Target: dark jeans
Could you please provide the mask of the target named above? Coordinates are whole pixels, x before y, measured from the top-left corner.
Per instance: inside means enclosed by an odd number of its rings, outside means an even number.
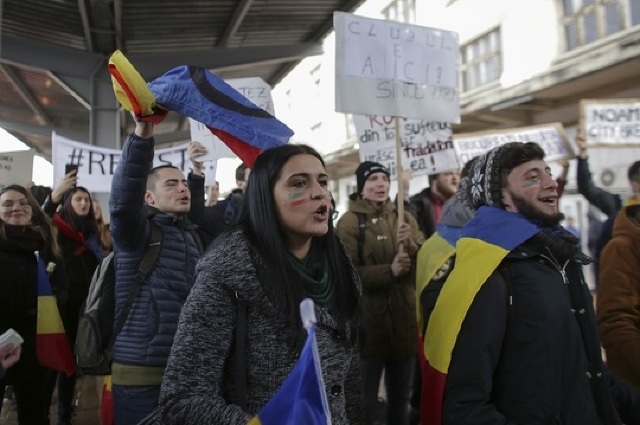
[[[5,386],[8,384],[12,385],[17,406],[18,420],[18,425],[48,425],[47,416],[48,407],[47,400],[46,382],[47,370],[39,365],[28,365],[19,363],[7,371],[7,375],[4,379],[0,380],[0,412],[2,408],[2,399],[4,398]]]
[[[371,425],[385,419],[376,417],[379,384],[383,369],[386,373],[384,382],[387,394],[387,405],[386,424],[391,425],[409,425],[409,404],[416,356],[412,355],[398,360],[392,360],[381,358],[361,358],[361,369],[364,399],[365,425]]]
[[[160,393],[160,386],[129,386],[113,385],[112,390],[114,409],[115,425],[136,425],[143,419],[149,415],[157,407]]]

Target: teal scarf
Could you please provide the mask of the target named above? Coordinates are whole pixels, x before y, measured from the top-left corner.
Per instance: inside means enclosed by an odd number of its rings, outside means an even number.
[[[328,270],[327,261],[315,244],[312,244],[309,254],[301,260],[290,254],[289,255],[289,262],[299,274],[307,294],[316,303],[320,305],[327,305],[333,297],[334,287],[331,276]]]

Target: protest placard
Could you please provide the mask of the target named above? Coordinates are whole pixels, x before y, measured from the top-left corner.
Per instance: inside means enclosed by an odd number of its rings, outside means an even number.
[[[580,118],[582,131],[588,144],[595,146],[618,147],[637,147],[640,142],[640,99],[635,98],[627,99],[582,99],[581,104],[581,111]]]
[[[411,171],[411,176],[428,175],[459,168],[456,153],[453,147],[451,124],[447,123],[401,118],[400,123],[400,140],[402,144],[400,152],[403,169]],[[386,166],[391,172],[390,179],[394,181],[397,177],[396,154],[396,133],[395,118],[388,116],[366,115],[353,115],[358,139],[360,160],[378,162]]]
[[[479,132],[454,135],[453,142],[461,166],[475,156],[483,154],[495,147],[512,142],[534,142],[539,144],[545,152],[545,161],[552,161],[572,158],[575,156],[564,132],[562,124],[558,123],[551,123],[538,126],[534,126],[499,130],[490,130]]]
[[[78,184],[93,192],[109,192],[111,188],[111,180],[121,155],[121,150],[100,147],[71,140],[53,132],[52,137],[52,162],[54,173],[54,184],[58,182],[64,175],[65,164],[69,163],[78,165]],[[186,154],[187,143],[180,146],[155,150],[154,155],[153,166],[165,165],[173,165],[187,174],[192,166]],[[205,170],[205,184],[212,184],[215,180],[216,162],[212,162]]]
[[[341,112],[368,115],[385,115],[424,119],[431,121],[459,123],[458,55],[459,51],[458,35],[454,32],[384,20],[372,19],[341,12],[334,12],[334,28],[336,32],[336,111]]]
[[[17,184],[23,186],[32,181],[33,167],[33,159],[34,155],[33,150],[25,150],[21,151],[7,152],[0,153],[0,188],[13,184]]]

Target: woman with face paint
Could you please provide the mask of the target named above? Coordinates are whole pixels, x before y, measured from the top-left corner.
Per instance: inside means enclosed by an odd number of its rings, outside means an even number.
[[[337,229],[361,276],[363,288],[364,329],[365,341],[361,354],[361,361],[366,425],[385,420],[379,416],[378,395],[379,381],[384,370],[387,397],[386,424],[409,425],[409,401],[417,349],[417,326],[415,311],[415,276],[416,254],[424,239],[413,216],[405,210],[404,220],[399,219],[396,209],[389,197],[390,177],[388,169],[379,163],[365,161],[356,169],[357,192],[351,195],[349,210],[338,220]]]
[[[314,149],[303,145],[285,145],[262,152],[252,167],[237,225],[220,236],[201,259],[197,267],[197,279],[183,310],[166,370],[160,398],[161,422],[165,424],[246,424],[276,392],[293,368],[306,337],[300,320],[299,303],[305,298],[313,299],[318,320],[316,334],[329,406],[334,424],[362,424],[362,419],[358,340],[360,286],[358,277],[334,231],[331,217],[328,178],[323,160]],[[246,408],[239,407],[233,374],[235,358],[234,339],[238,298],[248,301],[246,365]]]
[[[48,415],[50,397],[45,390],[45,382],[50,370],[39,364],[36,347],[38,304],[38,263],[35,256],[35,251],[47,267],[49,281],[58,301],[63,301],[66,297],[67,285],[62,255],[57,242],[55,228],[28,190],[21,186],[11,185],[0,190],[0,277],[0,335],[12,327],[24,340],[21,349],[20,360],[4,374],[0,381],[0,401],[4,396],[5,387],[9,384],[13,387],[17,405],[19,425],[38,425],[49,424]]]
[[[58,239],[65,261],[65,267],[69,284],[69,298],[61,314],[66,333],[73,348],[76,339],[79,313],[88,293],[89,287],[93,273],[104,256],[90,194],[86,188],[76,185],[75,170],[65,176],[53,190],[50,197],[44,202],[43,209],[46,214],[53,218],[53,222],[58,230]],[[58,425],[70,424],[73,412],[76,380],[76,374],[69,377],[60,372],[51,377],[50,387],[52,391],[57,377],[58,399]]]

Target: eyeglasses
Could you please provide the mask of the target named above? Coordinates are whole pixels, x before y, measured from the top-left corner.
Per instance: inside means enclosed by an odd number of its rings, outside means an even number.
[[[7,200],[7,201],[2,202],[2,204],[0,204],[0,207],[5,208],[14,208],[16,201]],[[22,199],[24,200],[17,201],[17,204],[22,208],[31,208],[31,206],[26,199]]]

